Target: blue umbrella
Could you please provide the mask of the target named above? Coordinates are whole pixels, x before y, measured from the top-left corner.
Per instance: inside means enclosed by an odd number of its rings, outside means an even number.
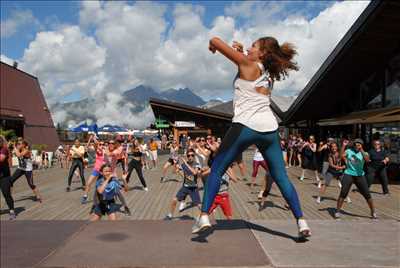
[[[89,131],[88,125],[85,123],[83,124],[82,124],[74,128],[70,128],[69,130],[75,132],[85,132]]]
[[[97,137],[98,135],[98,128],[97,124],[94,123],[94,124],[88,126],[88,131],[94,132],[96,135]]]

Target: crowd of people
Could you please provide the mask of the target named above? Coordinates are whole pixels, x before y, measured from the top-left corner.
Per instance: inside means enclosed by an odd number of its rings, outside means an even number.
[[[143,171],[157,166],[157,158],[154,157],[159,149],[159,145],[153,139],[146,144],[133,137],[127,140],[115,139],[103,141],[91,135],[87,143],[83,146],[78,139],[66,151],[62,145],[56,150],[62,152],[57,159],[61,168],[69,168],[66,191],[70,192],[72,178],[77,176],[81,180],[83,192],[81,203],[86,205],[93,186],[93,205],[91,209],[91,220],[97,220],[106,215],[112,220],[116,220],[116,214],[119,210],[118,200],[124,208],[124,213],[131,214],[124,197],[128,190],[131,175],[134,169],[144,191],[149,191]],[[287,148],[281,147],[283,154],[288,153],[288,167],[298,166],[301,170],[300,182],[304,180],[306,170],[313,170],[319,192],[315,202],[322,203],[327,188],[335,178],[339,189],[335,217],[340,218],[343,201],[351,202],[348,195],[353,183],[366,200],[371,210],[371,217],[376,218],[377,216],[369,189],[375,178],[379,178],[384,196],[389,194],[388,181],[386,167],[390,158],[379,140],[374,140],[372,149],[367,152],[364,151],[364,143],[360,138],[350,141],[345,139],[339,144],[332,138],[328,138],[317,146],[314,137],[310,136],[307,143],[294,135],[290,135]],[[171,176],[180,177],[183,184],[171,201],[170,210],[164,219],[168,220],[173,219],[177,204],[180,212],[189,207],[197,207],[201,210],[200,188],[205,187],[214,160],[222,141],[211,135],[205,137],[189,138],[168,142],[164,149],[169,150],[169,157],[162,167],[161,183],[167,182]],[[43,202],[39,192],[33,181],[32,153],[29,144],[21,138],[16,141],[13,151],[9,151],[9,145],[4,137],[0,137],[1,189],[9,209],[10,219],[15,219],[14,202],[12,196],[12,187],[16,180],[24,175],[34,195],[34,201]],[[240,177],[236,173],[247,169],[243,159],[238,156],[222,176],[221,184],[208,212],[212,213],[218,205],[227,219],[231,219],[233,214],[229,193],[229,183],[246,179],[246,170]],[[264,170],[262,184],[258,196],[262,208],[271,189],[274,179],[270,172],[268,164],[256,146],[250,146],[250,150],[254,150],[250,185],[250,192],[254,189],[260,165]],[[10,171],[10,160],[12,153],[18,158],[18,166],[11,175]],[[89,151],[94,151],[93,166],[87,161]],[[93,168],[86,183],[84,168]],[[285,143],[285,139],[281,138],[281,145]],[[290,204],[285,204],[286,208],[290,210]],[[186,201],[188,195],[192,202]],[[121,172],[117,172],[118,165]],[[233,167],[237,166],[236,172]]]

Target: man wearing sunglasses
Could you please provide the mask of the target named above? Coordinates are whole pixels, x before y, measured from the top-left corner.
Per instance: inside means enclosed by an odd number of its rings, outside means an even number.
[[[165,218],[167,220],[171,220],[177,204],[179,202],[183,202],[188,194],[190,196],[193,204],[197,206],[200,209],[201,202],[198,188],[197,181],[198,175],[201,171],[199,164],[195,160],[195,154],[194,150],[190,149],[187,152],[187,160],[180,157],[178,167],[179,165],[179,173],[184,179],[182,186],[176,195],[173,199],[171,205],[171,209]]]

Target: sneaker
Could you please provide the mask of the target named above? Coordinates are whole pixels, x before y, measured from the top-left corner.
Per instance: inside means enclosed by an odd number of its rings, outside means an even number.
[[[199,216],[192,228],[192,234],[195,234],[203,231],[211,227],[211,226],[208,215],[202,215],[200,216]]]
[[[172,215],[170,213],[165,216],[164,220],[172,220]]]
[[[35,196],[33,200],[36,202],[38,202],[42,203],[42,199],[40,197],[36,196]]]
[[[164,179],[164,177],[161,177],[160,179],[160,183],[162,183]]]
[[[184,202],[180,202],[179,205],[179,212],[182,212],[186,207],[186,203]]]
[[[128,207],[124,207],[124,211],[127,216],[131,216],[131,212],[129,208]]]
[[[258,195],[257,197],[258,199],[262,199],[264,191],[261,190]]]
[[[300,177],[299,180],[302,181],[304,180],[304,177]]]
[[[66,188],[66,192],[70,192],[70,190],[71,190],[69,186]]]
[[[85,195],[81,197],[81,204],[86,204],[88,199],[88,197],[89,196]]]
[[[374,219],[378,219],[378,217],[376,213],[377,212],[373,212],[371,215],[371,218]]]
[[[345,202],[350,203],[352,203],[352,199],[351,201],[350,197],[347,197],[345,200]]]
[[[322,187],[322,183],[319,179],[318,184],[318,188],[321,188]]]
[[[143,190],[147,192],[149,191],[148,187],[144,187]]]
[[[337,219],[341,218],[341,216],[342,216],[340,211],[339,210],[335,210],[337,211],[334,213],[334,218]]]
[[[307,223],[305,219],[299,219],[297,222],[298,228],[299,238],[303,238],[310,237],[311,235],[311,231],[307,224]]]
[[[10,211],[9,214],[9,220],[15,220],[16,219],[16,215],[14,211]]]
[[[338,181],[338,187],[341,188],[342,188],[342,185],[340,181]]]
[[[321,202],[321,197],[319,195],[316,200],[316,201],[319,205]]]

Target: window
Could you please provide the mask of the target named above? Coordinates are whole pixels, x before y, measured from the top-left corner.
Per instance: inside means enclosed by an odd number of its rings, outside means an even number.
[[[385,107],[391,107],[400,105],[400,54],[398,54],[390,60],[387,68],[385,77],[387,86],[385,89]]]

